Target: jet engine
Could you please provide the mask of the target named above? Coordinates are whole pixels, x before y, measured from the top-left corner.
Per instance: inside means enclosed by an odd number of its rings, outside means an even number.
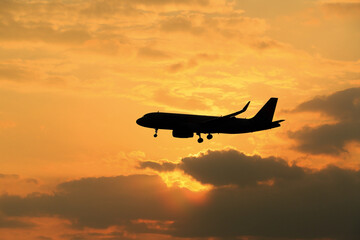
[[[182,130],[174,129],[172,132],[173,137],[180,138],[192,138],[194,135],[195,134],[191,131],[187,130],[180,129]]]

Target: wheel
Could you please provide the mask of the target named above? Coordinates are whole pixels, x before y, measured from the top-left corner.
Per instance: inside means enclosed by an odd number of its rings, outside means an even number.
[[[158,135],[157,134],[158,130],[159,129],[155,128],[155,134],[153,135],[155,139]]]
[[[212,139],[214,137],[210,134],[208,134],[207,137],[208,140]]]
[[[198,141],[198,143],[202,143],[203,142],[203,138],[199,138]]]

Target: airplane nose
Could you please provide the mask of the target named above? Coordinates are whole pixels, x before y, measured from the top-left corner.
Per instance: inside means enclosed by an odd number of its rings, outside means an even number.
[[[141,118],[140,118],[136,120],[136,123],[141,126],[142,126],[143,119]]]

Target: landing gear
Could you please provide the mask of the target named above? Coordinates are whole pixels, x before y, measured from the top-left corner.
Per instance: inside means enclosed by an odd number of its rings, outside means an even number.
[[[202,137],[201,139],[201,133],[197,133],[197,134],[199,137],[198,141],[197,139],[198,143],[202,143],[204,141]]]
[[[155,138],[158,136],[157,133],[158,129],[155,129],[154,139]]]
[[[214,137],[209,133],[207,136],[207,139],[210,140]]]

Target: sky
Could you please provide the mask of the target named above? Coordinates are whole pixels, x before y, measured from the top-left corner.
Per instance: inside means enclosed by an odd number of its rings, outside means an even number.
[[[360,0],[132,0],[28,0],[0,0],[0,240],[93,240],[106,239],[119,240],[142,239],[208,240],[237,239],[243,240],[360,239]],[[172,138],[171,131],[159,130],[157,139],[153,138],[154,130],[140,127],[134,122],[146,113],[160,111],[221,116],[240,110],[251,100],[250,107],[239,117],[252,118],[271,96],[279,98],[274,120],[286,119],[280,128],[255,133],[231,135],[221,134],[200,144],[196,140]]]

